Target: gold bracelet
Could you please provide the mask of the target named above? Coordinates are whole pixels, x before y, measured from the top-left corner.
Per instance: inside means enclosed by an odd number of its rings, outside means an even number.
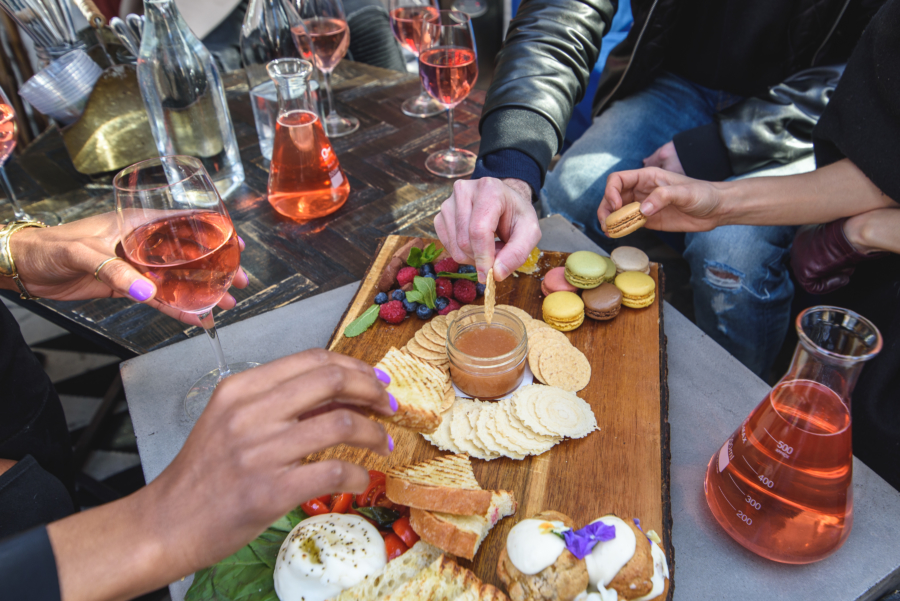
[[[24,300],[38,300],[38,298],[31,295],[26,288],[20,278],[10,248],[10,239],[13,234],[23,229],[35,227],[42,228],[47,226],[39,222],[27,221],[14,221],[7,224],[0,231],[0,276],[8,277],[12,278],[20,292],[20,297]]]

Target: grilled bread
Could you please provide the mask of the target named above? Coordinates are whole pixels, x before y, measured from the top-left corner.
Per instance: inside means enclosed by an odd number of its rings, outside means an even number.
[[[474,475],[471,464],[467,456],[462,454],[444,456],[410,466],[392,468],[386,472],[386,492],[388,499],[395,503],[419,509],[459,515],[486,515],[491,503],[491,492],[482,490]]]
[[[398,409],[394,415],[380,418],[418,432],[431,433],[435,431],[441,422],[440,412],[444,399],[444,393],[448,376],[441,370],[392,346],[376,367],[390,375],[391,381],[386,390],[397,399]]]
[[[379,573],[368,576],[356,585],[344,591],[331,601],[375,601],[387,596],[414,578],[427,568],[443,555],[440,550],[424,541],[420,540],[404,554],[397,558],[388,562],[384,569]]]
[[[501,519],[515,513],[517,504],[512,493],[508,491],[491,491],[491,503],[486,513],[475,515],[456,515],[448,513],[435,512],[414,508],[410,508],[410,525],[421,538],[452,555],[469,559],[473,559],[480,545],[492,527]]]
[[[460,566],[451,558],[442,555],[414,578],[404,583],[387,595],[382,597],[377,601],[407,601],[411,599],[418,601],[508,601],[507,597],[494,586],[482,582],[472,572]]]

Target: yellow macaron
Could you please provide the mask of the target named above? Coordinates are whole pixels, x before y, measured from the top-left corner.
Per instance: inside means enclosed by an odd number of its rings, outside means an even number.
[[[621,291],[623,296],[622,305],[631,308],[638,309],[648,307],[653,304],[655,297],[655,291],[656,285],[654,279],[648,275],[638,272],[629,271],[619,274],[615,279],[615,286]]]
[[[542,307],[543,320],[552,327],[560,331],[570,331],[579,327],[584,322],[584,303],[578,294],[566,291],[550,293],[544,300]]]

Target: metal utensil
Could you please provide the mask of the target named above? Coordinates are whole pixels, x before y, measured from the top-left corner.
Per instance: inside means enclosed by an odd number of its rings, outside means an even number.
[[[144,17],[136,14],[130,14],[126,16],[126,22],[137,41],[137,45],[139,49],[142,40],[144,21]]]
[[[136,57],[139,55],[140,42],[135,37],[130,27],[123,20],[118,17],[113,17],[109,22],[109,26],[116,34],[125,47]]]

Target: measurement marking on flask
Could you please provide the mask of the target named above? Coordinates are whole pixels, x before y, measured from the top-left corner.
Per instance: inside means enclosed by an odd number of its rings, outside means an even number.
[[[728,475],[732,480],[736,488],[740,491],[742,495],[745,495],[744,491],[739,487],[731,474],[729,473]]]
[[[749,463],[746,458],[742,456],[742,458],[751,470],[755,472],[754,473],[758,474],[757,470],[752,467]]]
[[[721,487],[718,487],[723,497],[729,504],[732,508],[736,510],[736,508],[730,502],[724,492],[725,491],[722,491]]]
[[[793,448],[782,441],[777,439],[769,433],[767,429],[763,428],[764,430],[776,444],[777,446],[776,452],[786,458],[790,458],[790,456],[793,452]]]

